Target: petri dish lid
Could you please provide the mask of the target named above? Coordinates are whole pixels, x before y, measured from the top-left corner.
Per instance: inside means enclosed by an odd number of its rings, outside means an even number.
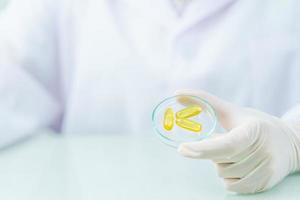
[[[208,102],[201,98],[196,96],[184,95],[179,95],[167,98],[166,98],[155,107],[152,114],[152,124],[155,131],[159,137],[164,143],[174,147],[178,147],[182,143],[186,142],[190,142],[202,140],[208,137],[215,131],[217,124],[217,119],[216,114],[214,109]],[[202,111],[198,114],[187,118],[187,119],[196,123],[201,124],[201,131],[197,131],[197,132],[189,130],[180,126],[175,122],[177,117],[175,113],[184,109],[194,106],[201,107]],[[171,108],[174,113],[174,121],[171,130],[167,130],[164,126],[164,123],[166,110]]]

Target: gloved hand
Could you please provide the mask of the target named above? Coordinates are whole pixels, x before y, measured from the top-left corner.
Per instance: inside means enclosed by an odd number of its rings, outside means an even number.
[[[224,134],[219,134],[201,141],[181,144],[178,149],[179,153],[187,157],[201,159],[211,159],[216,165],[219,176],[224,179],[225,186],[228,190],[240,193],[251,193],[263,191],[277,184],[285,177],[289,174],[299,169],[299,164],[300,160],[299,153],[300,145],[298,136],[300,135],[300,120],[297,122],[287,121],[253,109],[240,107],[233,105],[203,91],[198,92],[190,91],[181,91],[176,94],[199,96],[208,101],[215,109],[221,124],[228,132]]]

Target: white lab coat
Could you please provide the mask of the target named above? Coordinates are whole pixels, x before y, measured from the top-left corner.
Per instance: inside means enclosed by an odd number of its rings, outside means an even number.
[[[6,144],[45,128],[50,128],[64,133],[139,134],[151,133],[151,113],[153,108],[160,100],[173,94],[175,90],[185,88],[206,90],[242,106],[250,106],[280,117],[300,101],[300,22],[300,2],[296,0],[245,0],[223,0],[219,1],[195,0],[178,7],[169,0],[33,0],[13,0],[0,15],[0,144]]]

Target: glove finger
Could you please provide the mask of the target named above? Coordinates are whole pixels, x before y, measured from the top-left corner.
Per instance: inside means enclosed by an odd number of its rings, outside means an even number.
[[[242,152],[254,143],[257,138],[252,136],[255,134],[248,133],[252,131],[251,127],[247,124],[238,127],[234,129],[228,133],[216,138],[210,138],[200,141],[196,142],[184,143],[179,146],[178,151],[183,155],[187,155],[191,152],[193,152],[193,155],[189,155],[189,157],[204,159],[220,159],[222,158],[229,159],[241,152]]]
[[[257,139],[255,143],[246,148],[242,151],[241,151],[237,154],[230,157],[224,158],[218,158],[212,159],[213,162],[217,164],[231,164],[239,162],[244,159],[248,157],[255,151],[257,151],[262,147],[262,143],[263,139],[262,138],[258,139]],[[260,140],[262,141],[259,141]]]
[[[239,125],[242,121],[241,112],[241,108],[238,107],[233,104],[223,100],[215,96],[204,91],[184,90],[180,90],[175,93],[178,95],[187,95],[196,96],[201,98],[205,100],[211,104],[215,110],[220,121],[223,127],[229,130]],[[193,99],[186,97],[178,96],[178,101],[184,105],[197,104]]]
[[[193,151],[190,149],[185,149],[183,152],[182,149],[178,148],[178,152],[182,155],[189,158],[197,158],[198,156],[198,152]],[[222,136],[222,134],[218,133],[214,133],[209,137],[212,138],[217,138]]]
[[[247,152],[250,154],[246,157],[245,157],[238,162],[237,162],[230,164],[216,164],[218,175],[223,178],[243,178],[245,177],[252,172],[255,168],[261,164],[267,159],[268,155],[264,153],[264,149],[262,145],[261,144],[258,148],[251,152]]]
[[[231,191],[239,193],[251,193],[260,192],[266,189],[267,184],[272,174],[272,170],[268,167],[271,160],[270,158],[267,158],[249,174],[245,177],[240,179],[235,179],[235,181],[232,181],[232,179],[224,179],[226,189],[230,191]]]

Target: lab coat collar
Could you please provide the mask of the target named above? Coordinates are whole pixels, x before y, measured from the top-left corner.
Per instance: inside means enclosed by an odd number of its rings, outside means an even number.
[[[153,0],[149,1],[127,0],[113,0],[114,4],[117,4],[124,9],[126,6],[129,13],[136,14],[138,18],[140,13],[153,19],[149,21],[151,21],[161,25],[166,25],[173,28],[174,32],[174,37],[179,34],[199,23],[208,20],[217,15],[228,8],[238,0]],[[182,5],[182,9],[176,8],[174,1],[185,1]]]
[[[221,13],[228,8],[238,0],[186,0],[183,11],[180,16],[177,9],[174,6],[174,0],[153,0],[149,1],[127,0],[111,0],[109,4],[113,4],[114,9],[118,7],[116,13],[125,12],[135,18],[145,18],[149,26],[158,27],[169,27],[172,31],[170,38],[170,42],[174,41],[180,35],[196,25],[203,22],[207,21]]]
[[[186,5],[184,9],[183,13],[181,13],[181,18],[177,28],[177,33],[179,33],[201,22],[203,22],[210,19],[210,18],[215,16],[219,13],[231,6],[233,3],[237,1],[238,0],[188,0],[190,1],[186,1]],[[174,1],[176,0],[171,0]]]
[[[145,0],[111,0],[109,4],[115,4],[112,6],[116,6],[119,8],[119,12],[121,10],[131,14],[131,15],[136,17],[138,18],[140,17],[149,19],[151,21],[161,25],[170,22],[172,23],[177,20],[177,15],[175,11],[174,13],[174,8],[170,6],[170,4],[169,0],[149,0],[151,1]]]

